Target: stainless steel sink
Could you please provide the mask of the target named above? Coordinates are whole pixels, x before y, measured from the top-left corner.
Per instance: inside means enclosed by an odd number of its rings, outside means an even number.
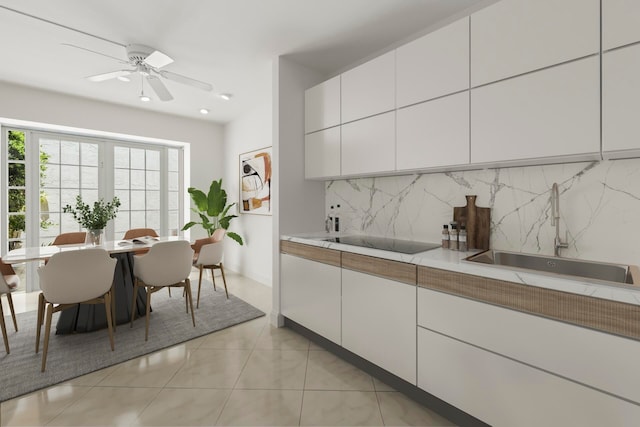
[[[522,253],[491,250],[468,257],[466,261],[503,267],[520,269],[556,275],[563,275],[586,279],[590,281],[602,281],[623,284],[634,284],[630,266],[616,264],[563,258]]]

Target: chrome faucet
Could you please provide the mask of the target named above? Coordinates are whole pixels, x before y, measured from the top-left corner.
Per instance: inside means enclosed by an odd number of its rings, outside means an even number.
[[[559,202],[559,194],[558,187],[557,183],[553,183],[551,191],[551,225],[555,227],[554,250],[554,256],[559,256],[559,248],[568,248],[567,238],[565,235],[565,242],[562,241],[559,234],[560,211]]]

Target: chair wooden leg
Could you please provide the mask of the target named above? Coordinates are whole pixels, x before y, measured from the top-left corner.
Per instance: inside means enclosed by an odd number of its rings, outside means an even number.
[[[111,320],[110,324],[112,324],[113,330],[115,333],[116,329],[116,320],[115,299],[116,301],[115,294],[115,284],[112,284],[111,289],[110,287],[111,306],[110,310],[111,314]]]
[[[133,322],[135,318],[136,308],[136,304],[138,293],[138,279],[136,278],[134,282],[133,291],[132,302],[131,313],[131,317],[130,328],[134,327],[133,326]]]
[[[51,324],[52,320],[53,308],[54,310],[53,304],[46,304],[46,315],[45,334],[43,350],[42,363],[41,372],[44,372],[46,367],[46,363],[49,341]]]
[[[198,284],[197,303],[196,308],[199,308],[199,304],[201,288],[202,279],[203,271],[203,265],[199,265],[199,279]]]
[[[226,295],[227,299],[229,298],[226,281],[224,270],[222,262],[221,261],[219,265],[221,270]],[[212,272],[213,274],[213,271]]]
[[[146,309],[146,316],[145,337],[145,341],[149,340],[148,339],[148,336],[150,312],[150,300],[151,294],[150,289],[147,288]]]
[[[171,294],[171,288],[170,287],[166,288],[168,289],[169,297],[173,296]]]
[[[44,320],[45,308],[45,301],[43,293],[41,292],[38,297],[38,305],[37,322],[36,339],[36,343],[35,352],[38,353],[39,351],[39,347],[42,325]]]
[[[0,299],[0,327],[3,337],[5,348],[7,354],[10,354],[8,339],[5,322],[4,319],[4,315],[2,307],[2,302]]]
[[[186,297],[186,286],[187,285],[183,286],[183,295],[185,302],[185,308],[187,315],[189,312],[188,299]]]
[[[10,310],[14,326],[15,332],[19,331],[18,330],[17,322],[11,293],[6,294],[9,305]]]
[[[195,327],[195,319],[192,301],[192,295],[191,291],[190,280],[187,278],[185,281],[188,299],[189,304],[191,309],[191,314],[193,326]]]
[[[214,291],[217,291],[216,286],[214,270],[214,268],[209,268],[211,273],[212,281],[214,289]]]
[[[105,313],[106,311],[108,330],[109,338],[110,340],[111,350],[114,351],[114,341],[112,321],[112,313],[111,309],[112,305],[111,297],[111,293],[108,292],[104,295]]]

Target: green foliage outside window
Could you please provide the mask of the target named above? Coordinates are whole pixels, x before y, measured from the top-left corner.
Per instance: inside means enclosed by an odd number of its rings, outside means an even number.
[[[9,190],[9,212],[19,214],[9,216],[9,236],[12,238],[18,238],[25,229],[26,198],[26,194],[25,190],[16,190]],[[8,160],[25,161],[25,136],[24,132],[14,131],[9,131],[8,136]],[[9,182],[9,186],[16,187],[25,187],[26,183],[25,163],[9,163],[8,168]],[[41,184],[46,177],[47,164],[49,159],[49,155],[41,151],[40,154],[40,178]],[[54,224],[49,219],[48,214],[42,214],[40,220],[40,227],[45,230]],[[40,201],[41,207],[48,205],[45,192],[40,189]]]

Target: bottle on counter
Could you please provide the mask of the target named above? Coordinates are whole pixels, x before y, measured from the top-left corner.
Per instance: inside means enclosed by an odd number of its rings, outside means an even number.
[[[449,249],[458,251],[458,238],[457,221],[456,223],[455,221],[450,223],[451,229],[449,233]]]
[[[449,249],[449,237],[450,239],[449,233],[449,229],[448,224],[444,224],[443,226],[442,235],[442,248],[447,249]]]
[[[334,216],[334,230],[336,233],[340,232],[340,204],[337,204],[336,210]]]
[[[332,206],[331,204],[326,223],[327,232],[333,232],[334,228],[334,217],[335,213],[333,204]]]
[[[468,247],[467,242],[467,233],[466,228],[464,224],[460,224],[460,230],[458,236],[458,248],[460,251],[464,251],[466,252]]]

